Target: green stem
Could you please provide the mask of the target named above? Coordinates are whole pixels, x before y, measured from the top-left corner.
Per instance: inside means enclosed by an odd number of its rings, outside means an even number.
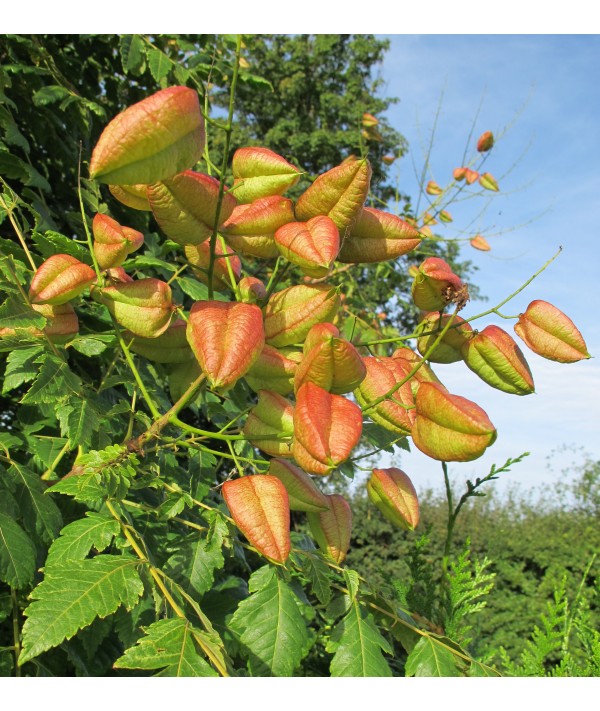
[[[21,677],[21,669],[19,663],[19,658],[21,650],[19,619],[19,611],[17,593],[15,589],[11,586],[12,615],[13,631],[15,666],[15,677]]]
[[[147,389],[135,364],[128,347],[125,342],[121,334],[119,326],[114,317],[110,313],[116,335],[126,360],[133,375],[139,389],[154,419],[157,419],[161,417],[160,412],[151,397]]]
[[[81,215],[84,229],[89,250],[97,277],[98,283],[101,283],[102,279],[101,271],[97,260],[93,246],[93,240],[87,222],[83,201],[81,186],[81,163],[82,145],[80,141],[80,146],[78,168],[78,185],[77,189]]]

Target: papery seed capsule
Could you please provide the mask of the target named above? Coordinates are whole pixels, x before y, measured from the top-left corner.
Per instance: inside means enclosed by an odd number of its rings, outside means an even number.
[[[263,147],[247,147],[236,150],[232,160],[232,168],[234,179],[234,195],[240,204],[248,204],[260,198],[276,195],[281,195],[290,188],[297,184],[301,174],[299,170],[275,152]]]
[[[481,251],[490,251],[491,247],[487,241],[482,235],[477,235],[471,239],[470,243],[472,247]]]
[[[44,261],[37,270],[32,279],[29,291],[29,297],[32,304],[50,304],[54,306],[62,305],[75,298],[96,280],[96,274],[92,268],[67,254],[56,254]]]
[[[145,338],[124,331],[123,336],[131,351],[141,355],[151,361],[161,363],[171,363],[175,364],[184,363],[194,359],[194,355],[187,340],[186,333],[187,325],[185,321],[177,318],[162,334],[155,338]]]
[[[308,513],[307,516],[312,534],[323,552],[339,565],[344,561],[350,546],[352,527],[352,511],[347,501],[339,493],[326,496],[329,506],[328,510],[320,513]]]
[[[292,263],[300,267],[303,273],[314,278],[318,278],[326,276],[330,270],[338,254],[340,247],[339,231],[332,219],[321,215],[304,222],[291,222],[281,227],[275,232],[274,239],[281,254]]]
[[[294,406],[284,397],[272,391],[262,390],[258,392],[258,403],[250,412],[243,428],[243,433],[252,444],[271,456],[282,457],[291,457],[291,438],[294,433]]]
[[[247,303],[258,303],[261,305],[266,301],[268,297],[265,285],[261,280],[255,277],[247,276],[241,279],[238,284],[241,300]]]
[[[415,278],[412,287],[412,294],[415,305],[424,311],[439,311],[452,302],[462,308],[469,299],[468,288],[445,261],[436,257],[429,257],[423,261]]]
[[[429,195],[440,195],[443,191],[441,187],[435,182],[435,181],[431,180],[427,183],[425,192]]]
[[[224,291],[232,288],[232,284],[238,280],[241,274],[241,260],[224,242],[223,238],[217,237],[215,245],[213,265],[212,288],[217,291]],[[210,239],[199,244],[193,245],[186,245],[184,249],[187,260],[194,267],[193,271],[198,280],[208,285],[208,272],[210,264]]]
[[[409,477],[401,470],[397,468],[388,468],[386,469],[373,469],[372,474],[367,484],[368,497],[382,513],[387,520],[405,530],[414,530],[419,522],[419,508],[417,494]]]
[[[273,562],[284,564],[288,557],[291,548],[290,535],[290,511],[287,491],[282,483],[277,478],[264,475],[252,475],[224,483],[222,490],[223,496],[236,525],[257,551]]]
[[[109,185],[108,187],[111,194],[121,203],[133,209],[144,211],[152,211],[147,198],[147,185],[143,184],[137,185]]]
[[[466,342],[473,337],[473,330],[469,323],[457,315],[452,316],[448,314],[440,315],[437,311],[426,315],[417,328],[418,337],[416,346],[423,357],[434,344],[440,333],[452,317],[452,324],[432,353],[427,356],[430,362],[447,364],[457,362],[463,359],[462,349]]]
[[[485,131],[479,138],[477,144],[477,152],[487,152],[493,147],[494,143],[494,137],[492,131]]]
[[[109,269],[121,266],[129,254],[140,248],[144,241],[143,233],[128,227],[122,226],[115,220],[107,215],[99,213],[94,216],[92,224],[94,239],[94,252],[100,269]]]
[[[266,344],[260,355],[245,376],[246,383],[256,392],[263,390],[270,390],[282,395],[288,395],[294,391],[293,381],[299,363],[302,357],[301,351],[288,349],[280,350]]]
[[[487,172],[480,175],[479,180],[480,185],[485,189],[492,191],[498,192],[499,190],[498,184],[496,180],[491,173]]]
[[[328,499],[320,490],[310,476],[298,467],[285,459],[274,458],[270,460],[269,474],[278,478],[284,485],[288,493],[290,509],[298,511],[313,512],[324,511],[328,509]]]

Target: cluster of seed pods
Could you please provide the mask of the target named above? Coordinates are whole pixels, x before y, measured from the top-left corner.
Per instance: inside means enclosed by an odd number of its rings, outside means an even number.
[[[350,457],[361,439],[364,417],[401,436],[408,436],[427,456],[446,461],[468,461],[479,457],[497,438],[494,426],[479,405],[448,392],[429,365],[461,360],[491,386],[520,395],[534,391],[527,361],[510,335],[494,325],[476,333],[467,322],[445,310],[462,308],[469,298],[466,286],[443,260],[431,257],[422,263],[413,281],[413,301],[424,313],[415,350],[403,347],[388,357],[375,357],[358,349],[339,332],[342,302],[337,288],[322,282],[337,263],[368,263],[394,259],[418,247],[423,236],[416,227],[393,214],[366,206],[371,172],[368,160],[352,157],[318,177],[295,203],[283,194],[298,182],[301,172],[281,156],[261,147],[241,148],[232,156],[233,184],[228,191],[213,177],[191,170],[203,156],[205,142],[204,123],[195,91],[181,86],[161,91],[120,113],[105,129],[94,150],[90,165],[91,177],[108,185],[113,197],[133,209],[151,211],[162,232],[181,247],[196,276],[217,291],[233,290],[237,301],[209,300],[194,302],[185,321],[174,317],[176,309],[168,283],[152,278],[134,280],[122,268],[127,256],[143,244],[143,235],[100,213],[93,220],[94,258],[104,278],[98,282],[95,270],[67,255],[55,255],[41,265],[30,284],[30,302],[50,319],[47,334],[59,318],[71,318],[67,337],[77,331],[70,302],[89,287],[93,299],[105,305],[130,340],[132,351],[170,368],[170,388],[175,400],[201,372],[212,390],[222,394],[243,378],[258,397],[243,426],[245,437],[270,458],[268,474],[249,474],[225,483],[221,492],[238,528],[258,551],[274,562],[284,564],[290,552],[290,510],[305,511],[317,544],[338,564],[344,560],[350,542],[352,511],[342,496],[323,494],[314,477],[326,477]],[[548,303],[536,301],[521,315],[516,331],[532,351],[564,363],[588,357],[584,341],[570,319]],[[374,469],[367,488],[371,500],[386,518],[403,529],[414,529],[419,519],[417,496],[409,477],[398,468]],[[271,259],[280,255],[297,266],[310,281],[269,294],[260,280],[242,275],[242,258]]]

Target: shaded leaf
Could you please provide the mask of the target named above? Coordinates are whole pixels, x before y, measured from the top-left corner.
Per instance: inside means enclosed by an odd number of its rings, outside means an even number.
[[[331,582],[329,578],[329,567],[318,557],[311,555],[302,556],[302,571],[309,580],[314,593],[321,604],[328,605],[332,595]]]
[[[81,381],[78,376],[73,373],[66,362],[53,354],[47,354],[41,366],[38,376],[29,390],[20,402],[27,404],[54,404],[57,400],[66,395],[73,395],[78,396],[81,388]]]
[[[44,349],[40,346],[14,350],[10,352],[6,360],[6,366],[1,394],[5,394],[26,382],[33,380],[37,376],[39,369],[39,365],[35,362]]]
[[[409,655],[406,662],[406,676],[447,677],[463,676],[457,666],[458,659],[450,648],[441,641],[430,635],[421,638]]]
[[[32,581],[35,570],[36,556],[35,546],[22,528],[11,518],[0,512],[0,580],[12,587],[18,589],[24,588]]]
[[[24,526],[29,533],[36,533],[45,543],[50,543],[56,536],[62,526],[62,517],[60,511],[50,496],[45,495],[44,485],[36,474],[24,466],[14,462],[8,470],[8,474],[16,485],[16,490],[15,494],[18,501],[23,518]]]
[[[17,296],[10,296],[0,307],[0,328],[9,328],[13,329],[20,328],[28,328],[32,327],[41,329],[46,325],[46,318],[26,304]]]

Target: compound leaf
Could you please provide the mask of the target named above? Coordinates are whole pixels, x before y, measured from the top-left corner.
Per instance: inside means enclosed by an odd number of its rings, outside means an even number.
[[[8,470],[9,476],[16,485],[16,495],[23,518],[24,525],[28,532],[37,534],[44,541],[49,544],[56,536],[62,526],[62,517],[59,509],[51,498],[45,495],[44,486],[39,477],[26,467],[14,462]]]
[[[99,552],[105,550],[110,544],[112,540],[119,532],[119,524],[115,519],[96,512],[87,512],[86,517],[73,522],[62,529],[59,536],[53,543],[49,550],[45,564],[46,568],[72,560],[84,560],[92,548]]]
[[[32,581],[35,570],[36,556],[35,546],[22,528],[11,518],[0,512],[0,580],[17,589],[25,587]]]
[[[457,658],[453,651],[441,641],[432,636],[424,636],[415,646],[409,655],[406,662],[406,676],[445,677],[463,676],[457,665]]]

